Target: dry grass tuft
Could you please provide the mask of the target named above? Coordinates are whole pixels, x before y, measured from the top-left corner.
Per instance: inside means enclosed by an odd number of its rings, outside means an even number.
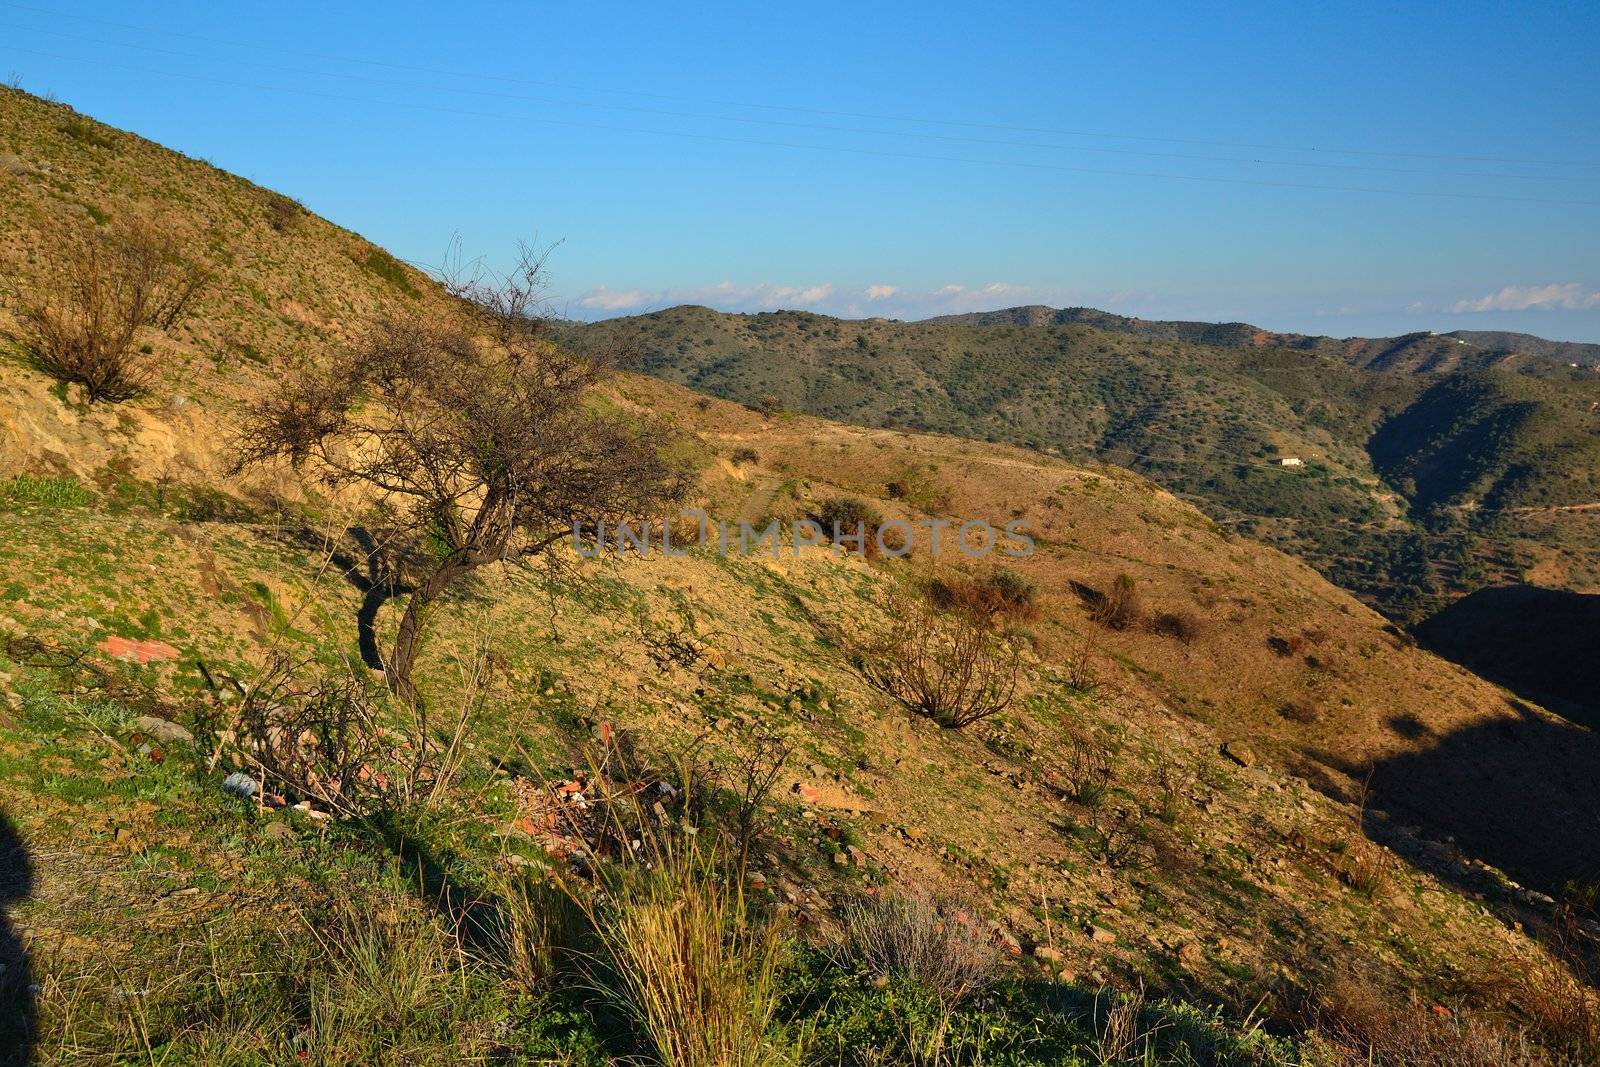
[[[910,981],[950,1008],[994,983],[1000,974],[1000,953],[983,934],[969,913],[949,901],[941,901],[919,893],[902,892],[861,898],[847,905],[843,914],[843,950],[854,963],[876,975]]]

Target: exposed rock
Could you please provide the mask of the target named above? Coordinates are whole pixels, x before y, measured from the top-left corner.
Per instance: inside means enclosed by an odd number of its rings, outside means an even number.
[[[247,799],[255,796],[260,790],[259,782],[243,772],[233,772],[226,777],[221,785],[223,789],[233,795]]]
[[[1101,944],[1111,944],[1116,942],[1116,935],[1110,930],[1095,924],[1090,924],[1086,931],[1094,942]]]
[[[1022,947],[1020,941],[1005,928],[997,923],[992,925],[990,939],[992,944],[1014,958],[1020,958],[1022,954]]]
[[[192,744],[194,739],[190,731],[178,723],[152,715],[143,715],[134,720],[133,725],[134,729],[159,742],[166,744]]]
[[[1065,957],[1058,949],[1043,945],[1037,945],[1033,951],[1033,956],[1040,961],[1047,963],[1061,963]]]

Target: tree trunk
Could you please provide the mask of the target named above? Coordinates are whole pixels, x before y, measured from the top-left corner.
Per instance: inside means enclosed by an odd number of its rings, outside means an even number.
[[[413,591],[399,626],[390,660],[385,666],[386,681],[391,691],[409,703],[415,703],[417,693],[410,679],[418,648],[426,624],[426,615],[433,602],[461,577],[473,568],[455,559],[449,559],[438,567],[426,580]]]

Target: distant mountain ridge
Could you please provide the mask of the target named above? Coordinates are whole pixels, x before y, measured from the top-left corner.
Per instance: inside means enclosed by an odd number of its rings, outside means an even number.
[[[576,337],[635,354],[646,373],[737,401],[869,426],[947,433],[1126,465],[1202,506],[1220,522],[1299,555],[1397,620],[1415,622],[1483,585],[1535,580],[1580,591],[1600,589],[1600,528],[1588,507],[1600,497],[1600,347],[1509,334],[1338,338],[1273,333],[1248,324],[1140,320],[1090,308],[1021,307],[908,322],[881,319],[846,320],[798,310],[738,315],[690,305],[570,327]]]
[[[1275,332],[1243,322],[1220,323],[1183,320],[1146,320],[1087,307],[1052,308],[1044,305],[1029,305],[991,311],[939,316],[918,321],[931,324],[1035,327],[1080,324],[1146,338],[1233,347],[1276,347],[1302,349],[1341,357],[1364,367],[1389,370],[1435,372],[1496,367],[1526,362],[1526,357],[1584,367],[1600,367],[1600,344],[1558,341],[1517,332],[1460,330],[1442,334],[1424,331],[1390,337],[1364,338]]]

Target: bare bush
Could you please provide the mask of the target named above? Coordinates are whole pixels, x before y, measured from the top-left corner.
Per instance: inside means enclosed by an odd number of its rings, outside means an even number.
[[[389,785],[381,767],[388,763],[373,696],[354,675],[332,676],[306,680],[311,665],[277,656],[247,694],[240,707],[235,730],[238,749],[274,791],[284,793],[289,801],[310,800],[325,809],[348,814],[364,813]]]
[[[1170,612],[1162,612],[1155,615],[1150,622],[1150,628],[1153,633],[1172,638],[1187,646],[1193,644],[1203,633],[1203,625],[1198,615],[1189,609]]]
[[[757,737],[747,755],[735,761],[724,788],[732,798],[733,806],[730,819],[736,868],[741,879],[747,867],[752,849],[768,828],[770,816],[765,804],[793,749],[794,745],[775,733]]]
[[[1321,713],[1315,704],[1308,700],[1289,700],[1279,707],[1278,714],[1285,719],[1304,725],[1314,724],[1321,719]]]
[[[42,371],[64,382],[82,385],[89,400],[116,402],[136,397],[148,389],[153,372],[136,341],[142,329],[171,329],[184,315],[211,275],[202,266],[182,261],[174,242],[149,224],[136,221],[116,231],[67,227],[49,236],[41,270],[40,295],[21,309],[33,361]]]
[[[876,975],[909,981],[936,997],[943,1005],[953,1006],[991,985],[1000,974],[1001,954],[980,929],[971,914],[953,902],[904,891],[861,898],[848,904],[842,913],[843,949],[854,963]]]
[[[469,574],[486,565],[538,559],[558,562],[547,550],[580,529],[594,536],[599,523],[648,517],[689,490],[693,475],[667,456],[668,434],[656,424],[603,412],[589,403],[590,390],[609,375],[607,361],[558,347],[548,337],[548,321],[538,316],[541,263],[526,252],[517,271],[506,279],[477,277],[452,284],[459,301],[445,310],[423,304],[377,325],[360,345],[317,367],[302,367],[252,410],[245,426],[238,466],[286,458],[297,465],[315,459],[317,476],[332,487],[358,485],[381,494],[390,525],[383,542],[410,547],[418,569],[385,671],[392,690],[414,702],[411,674],[430,608]]]
[[[1068,760],[1065,770],[1068,796],[1076,803],[1091,809],[1100,807],[1111,790],[1114,774],[1114,757],[1110,748],[1097,740],[1085,737],[1075,737],[1070,742]]]
[[[231,750],[262,776],[264,784],[293,802],[308,801],[322,809],[353,817],[390,805],[437,806],[460,777],[466,754],[466,741],[483,703],[487,653],[481,651],[463,664],[464,672],[456,689],[458,704],[453,719],[436,734],[420,704],[395,709],[385,703],[385,693],[354,672],[327,672],[308,662],[277,654],[245,694],[234,722]]]
[[[1095,621],[1110,629],[1125,630],[1137,625],[1144,616],[1143,600],[1135,581],[1130,575],[1120,574],[1114,581],[1110,590],[1101,595],[1093,607],[1092,614]]]
[[[1066,685],[1073,692],[1081,696],[1091,696],[1100,686],[1099,677],[1093,666],[1094,646],[1088,634],[1085,634],[1069,654],[1064,665],[1066,672]]]
[[[1003,712],[1016,695],[1021,669],[1022,642],[992,626],[992,620],[960,612],[943,612],[923,598],[896,594],[888,606],[889,624],[884,635],[859,647],[855,658],[868,682],[915,713],[928,717],[945,728],[961,728]]]

